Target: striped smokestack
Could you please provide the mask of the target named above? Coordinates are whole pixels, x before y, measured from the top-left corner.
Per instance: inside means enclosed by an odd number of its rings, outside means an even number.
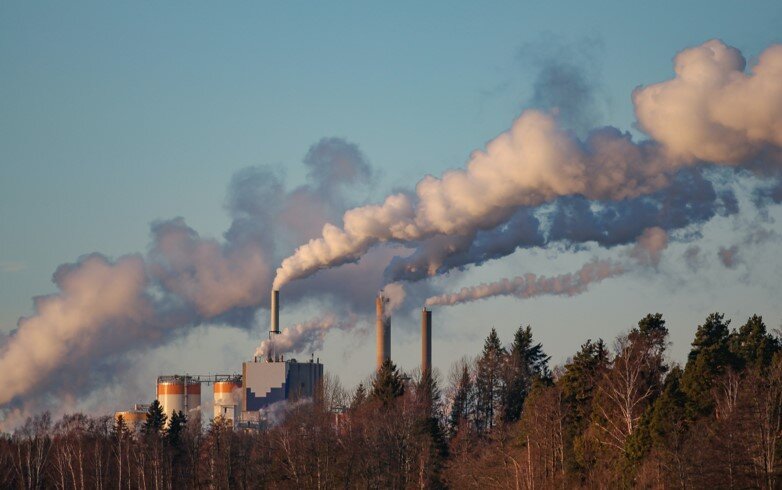
[[[422,357],[421,366],[422,374],[431,373],[432,341],[432,312],[424,307],[421,313],[421,325]]]
[[[385,306],[388,300],[381,292],[376,299],[376,333],[377,337],[376,342],[376,359],[377,369],[379,370],[385,360],[390,359],[390,337],[391,333],[390,316],[385,315]]]
[[[271,294],[271,318],[270,333],[280,334],[279,325],[279,290],[273,290]]]

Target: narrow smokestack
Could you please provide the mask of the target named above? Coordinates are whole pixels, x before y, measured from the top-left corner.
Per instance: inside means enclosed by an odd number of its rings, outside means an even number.
[[[377,369],[379,370],[385,360],[390,359],[390,317],[385,314],[385,306],[388,300],[381,292],[376,299],[376,333],[377,337],[376,342],[376,359]]]
[[[431,343],[432,335],[432,312],[424,307],[421,313],[421,328],[422,350],[422,359],[421,363],[422,375],[428,372],[431,374],[431,353],[432,341]]]
[[[271,294],[271,318],[270,333],[280,334],[279,325],[279,290],[274,289]]]

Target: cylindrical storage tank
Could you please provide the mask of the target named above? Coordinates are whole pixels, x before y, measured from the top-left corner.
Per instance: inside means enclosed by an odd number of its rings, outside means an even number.
[[[214,384],[214,418],[221,417],[229,421],[233,422],[238,419],[241,405],[242,384],[240,380],[220,381]]]
[[[146,422],[146,412],[142,411],[131,410],[127,411],[121,411],[115,412],[114,417],[116,423],[120,416],[122,417],[125,424],[128,428],[132,430]]]
[[[196,419],[200,421],[201,415],[201,384],[196,382],[192,382],[188,381],[186,392],[187,392],[185,403],[187,409],[186,413],[188,420]]]
[[[171,418],[172,412],[177,411],[186,412],[185,383],[183,378],[168,378],[164,380],[158,380],[157,387],[157,399],[160,403],[167,418]],[[200,386],[199,388],[199,402],[200,400]]]

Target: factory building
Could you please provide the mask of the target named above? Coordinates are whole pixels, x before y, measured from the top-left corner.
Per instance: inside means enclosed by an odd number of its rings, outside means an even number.
[[[314,397],[323,376],[323,363],[312,361],[301,363],[291,360],[270,361],[266,359],[257,358],[253,361],[243,363],[242,372],[243,386],[242,409],[242,419],[249,421],[261,421],[264,417],[264,412],[274,404],[280,402]]]
[[[279,322],[279,291],[274,290],[271,295],[269,349],[266,356],[242,363],[242,374],[200,376],[196,375],[167,375],[158,377],[156,393],[165,414],[170,418],[173,411],[182,411],[191,420],[201,418],[201,389],[203,384],[213,384],[213,418],[221,417],[236,427],[256,427],[265,423],[270,413],[278,403],[311,398],[315,397],[323,378],[324,366],[313,358],[307,362],[298,362],[294,359],[286,360],[274,351],[274,337],[280,333]],[[378,370],[385,361],[391,359],[391,318],[387,308],[388,300],[381,291],[376,298],[376,363]],[[421,373],[432,372],[432,312],[424,307],[421,311]],[[115,419],[121,415],[128,425],[136,425],[145,422],[148,406],[137,405],[134,410],[115,412]]]

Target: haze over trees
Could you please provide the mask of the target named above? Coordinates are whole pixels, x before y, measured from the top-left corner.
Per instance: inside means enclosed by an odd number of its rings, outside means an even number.
[[[238,431],[219,418],[204,426],[180,413],[164,414],[158,402],[151,403],[146,422],[135,428],[110,417],[90,418],[81,414],[69,415],[54,423],[47,413],[31,418],[17,430],[0,438],[0,488],[11,488],[409,488],[779,488],[782,483],[782,447],[782,343],[756,314],[735,329],[722,313],[711,313],[697,329],[684,366],[671,362],[666,355],[669,344],[667,323],[660,313],[648,315],[611,342],[589,338],[562,366],[553,366],[530,326],[520,326],[506,345],[494,329],[489,330],[483,347],[474,359],[465,358],[454,364],[445,381],[436,373],[403,373],[390,360],[367,382],[348,392],[335,377],[326,376],[313,402],[290,404],[282,422],[259,431]]]

